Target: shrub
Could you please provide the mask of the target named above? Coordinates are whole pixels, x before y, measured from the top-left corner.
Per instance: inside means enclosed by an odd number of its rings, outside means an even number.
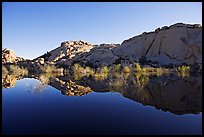
[[[114,65],[113,70],[115,72],[119,71],[121,66],[121,64],[116,64],[118,65]]]
[[[109,74],[109,68],[106,66],[101,69],[101,73],[107,74],[108,72]]]
[[[179,66],[177,69],[177,74],[182,77],[184,77],[189,76],[190,70],[190,66]]]
[[[135,70],[137,71],[141,71],[142,69],[139,63],[136,63],[135,66]]]
[[[85,73],[87,77],[95,75],[94,74],[94,70],[87,66],[84,71],[85,71]]]
[[[123,70],[125,74],[126,73],[129,73],[130,72],[130,68],[127,66],[125,66]]]

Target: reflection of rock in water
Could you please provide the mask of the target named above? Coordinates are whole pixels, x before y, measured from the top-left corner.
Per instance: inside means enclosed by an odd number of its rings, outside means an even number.
[[[2,76],[2,87],[5,88],[9,88],[14,87],[15,84],[17,79],[16,76],[12,75],[7,75],[7,76],[3,78]]]
[[[63,75],[57,76],[48,75],[43,75],[28,76],[30,77],[38,79],[44,84],[48,84],[53,87],[61,91],[62,94],[69,96],[82,96],[87,94],[93,91],[98,92],[102,92],[113,91],[120,92],[123,96],[128,98],[132,100],[143,104],[144,105],[148,105],[153,106],[157,109],[161,109],[163,111],[168,111],[175,114],[185,114],[192,113],[196,114],[197,113],[202,112],[202,76],[191,77],[193,76],[182,78],[175,75],[171,76],[167,76],[153,77],[148,79],[148,82],[145,81],[145,83],[143,87],[136,85],[139,83],[133,81],[136,77],[131,77],[125,81],[126,80],[122,78],[118,85],[113,83],[120,79],[111,79],[111,78],[101,81],[94,80],[93,78],[84,78],[79,81],[73,82],[70,76],[61,76]],[[17,78],[15,76],[9,75],[2,78],[2,87],[8,88],[14,86],[16,82]]]
[[[155,108],[160,109],[164,111],[169,111],[173,113],[178,114],[197,113],[202,112],[202,83],[201,85],[202,80],[201,76],[197,77],[189,77],[184,79],[177,77],[157,77],[151,78],[147,86],[141,90],[142,89],[134,89],[134,87],[129,87],[124,90],[124,88],[121,92],[123,96],[129,98],[133,100],[141,103],[144,105],[148,105],[155,106]]]
[[[66,81],[64,81],[58,78],[50,78],[50,84],[48,84],[55,88],[61,91],[62,94],[69,96],[82,96],[92,92],[92,90],[88,87],[83,87],[85,86],[78,85],[74,82],[70,80]]]

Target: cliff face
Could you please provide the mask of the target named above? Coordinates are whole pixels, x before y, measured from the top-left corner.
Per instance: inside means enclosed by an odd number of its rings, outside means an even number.
[[[115,64],[120,64],[124,66],[137,62],[150,65],[156,65],[159,67],[163,65],[181,65],[185,64],[190,65],[199,65],[202,70],[202,26],[198,24],[193,25],[180,23],[178,23],[168,27],[166,26],[157,29],[153,32],[144,33],[140,35],[131,38],[122,42],[122,44],[103,44],[94,46],[86,42],[80,41],[68,41],[61,43],[61,46],[33,60],[41,63],[42,64],[46,63],[70,66],[74,63],[79,63],[82,65],[87,65],[93,67],[109,66]]]
[[[174,64],[179,65],[185,63],[189,65],[193,65],[196,63],[201,64],[202,62],[202,27],[199,25],[192,25],[186,24],[179,23],[172,25],[169,27],[166,26],[161,28],[156,29],[154,32],[146,33],[142,33],[144,34],[129,39],[124,41],[121,45],[114,49],[113,52],[118,56],[127,60],[132,63],[132,62],[137,61],[142,57],[144,57],[148,60],[164,65]]]
[[[157,66],[166,65],[183,65],[181,64],[193,65],[197,64],[201,66],[202,62],[202,27],[196,24],[194,25],[179,23],[167,27],[167,26],[160,28],[156,29],[154,32],[144,33],[138,36],[133,37],[127,40],[123,41],[121,45],[117,44],[105,44],[102,46],[98,46],[94,48],[89,52],[85,53],[75,57],[68,61],[64,61],[64,64],[70,65],[74,62],[77,62],[81,64],[90,66],[97,67],[116,64],[120,64],[124,65],[131,64],[135,62],[141,62],[142,60],[151,64],[157,64]]]

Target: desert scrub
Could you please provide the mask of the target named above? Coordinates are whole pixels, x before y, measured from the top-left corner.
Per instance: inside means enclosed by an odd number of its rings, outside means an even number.
[[[129,66],[125,66],[123,70],[124,73],[130,73],[130,67]]]
[[[121,66],[121,64],[118,64],[113,66],[113,70],[114,72],[118,72],[120,70]]]
[[[101,73],[108,74],[110,70],[109,69],[107,66],[105,66],[101,69]]]
[[[190,71],[190,66],[180,66],[177,68],[177,71],[183,72],[182,71],[184,72],[187,71]]]
[[[72,69],[73,69],[73,72],[78,73],[85,73],[84,68],[80,65],[77,63],[75,64],[74,65]]]
[[[186,77],[189,76],[190,72],[190,66],[179,66],[177,69],[177,74],[182,77]]]
[[[76,80],[80,80],[81,78],[85,76],[85,71],[83,67],[77,63],[76,64],[75,63],[73,67],[72,67],[74,79]]]
[[[94,72],[95,74],[94,70],[87,66],[85,69],[86,70],[82,70],[86,72],[85,73],[86,77],[93,76],[94,76]]]
[[[145,75],[144,73],[140,72],[138,73],[136,73],[132,80],[134,85],[137,87],[142,88],[146,86],[148,84],[149,80],[149,75]]]
[[[139,63],[136,63],[135,66],[135,71],[141,71],[142,69]]]

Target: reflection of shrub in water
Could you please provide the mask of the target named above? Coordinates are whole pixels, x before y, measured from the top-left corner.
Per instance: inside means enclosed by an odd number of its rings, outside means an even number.
[[[109,80],[109,86],[113,88],[119,87],[123,87],[128,85],[127,78],[128,76],[129,78],[129,73],[119,73],[121,74],[114,72],[113,75]]]
[[[88,66],[84,68],[80,65],[78,64],[74,64],[74,66],[72,67],[74,79],[76,80],[80,80],[82,77],[86,76],[87,77],[94,76],[94,70],[89,67]]]
[[[136,87],[142,88],[146,86],[148,84],[149,80],[149,75],[148,74],[140,73],[134,73],[135,77],[132,78],[133,84],[137,86]]]
[[[177,71],[178,76],[184,77],[188,77],[190,73],[190,67],[188,66],[179,66],[176,71]]]
[[[8,68],[9,74],[18,76],[22,75],[20,76],[28,75],[28,70],[22,66],[14,65],[9,65]]]
[[[47,73],[56,72],[54,73],[58,72],[62,72],[64,70],[61,68],[57,68],[56,66],[52,65],[46,65],[41,67],[42,71]]]
[[[109,72],[110,71],[108,67],[106,66],[105,66],[100,69],[98,70],[100,71],[96,71],[96,73],[94,75],[94,79],[97,80],[104,80],[108,78]]]

